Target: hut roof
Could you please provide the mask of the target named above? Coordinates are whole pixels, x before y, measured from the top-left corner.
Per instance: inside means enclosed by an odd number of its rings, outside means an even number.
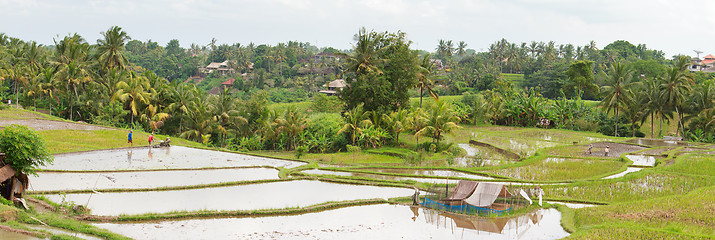
[[[6,165],[1,168],[0,169],[0,182],[3,182],[12,177],[17,173],[16,170],[9,165]]]

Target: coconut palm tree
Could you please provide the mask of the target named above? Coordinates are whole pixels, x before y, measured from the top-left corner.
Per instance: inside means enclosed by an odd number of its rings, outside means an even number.
[[[133,74],[125,81],[121,81],[117,83],[116,88],[118,89],[115,95],[115,99],[119,100],[119,101],[124,103],[125,107],[129,109],[131,113],[131,123],[134,124],[134,117],[138,115],[138,113],[142,112],[143,108],[150,104],[150,99],[151,95],[150,91],[151,87],[148,83],[145,78]]]
[[[456,124],[459,120],[458,117],[454,114],[451,108],[450,104],[446,103],[443,101],[438,101],[434,104],[433,104],[424,117],[423,121],[425,124],[420,130],[415,133],[416,136],[420,136],[427,135],[433,138],[433,143],[435,140],[438,144],[441,139],[443,134],[451,133],[451,132],[460,127]]]
[[[213,127],[215,123],[212,117],[211,105],[207,99],[208,97],[199,95],[187,105],[187,130],[181,133],[180,137],[192,140],[206,144],[210,138]]]
[[[383,60],[379,59],[379,54],[382,50],[379,46],[383,35],[373,32],[368,32],[364,27],[359,30],[358,34],[354,37],[357,42],[354,48],[354,52],[351,56],[347,56],[347,71],[360,75],[372,73],[382,74],[382,71],[377,66],[383,62]]]
[[[691,89],[692,79],[686,72],[688,70],[683,70],[677,66],[672,66],[667,72],[665,76],[661,79],[660,90],[661,92],[660,97],[664,102],[668,106],[675,110],[675,111],[678,116],[678,132],[680,132],[682,137],[683,125],[682,121],[683,115],[683,105]]]
[[[113,26],[106,32],[102,32],[103,39],[97,39],[97,48],[96,57],[100,64],[107,69],[119,68],[120,70],[125,69],[128,61],[126,57],[122,54],[125,49],[125,42],[131,39],[126,32],[122,31],[122,28],[117,26]]]
[[[602,87],[603,99],[601,102],[601,106],[606,108],[608,114],[612,110],[614,110],[616,115],[616,121],[614,129],[614,136],[618,136],[618,126],[619,110],[623,109],[629,102],[632,102],[632,93],[630,89],[632,85],[632,75],[633,71],[619,62],[616,62],[611,65],[611,69],[608,80],[606,81],[606,85]]]
[[[299,111],[294,107],[290,107],[285,113],[284,117],[279,120],[279,125],[280,131],[288,134],[291,139],[291,149],[296,149],[296,136],[305,129],[306,125],[308,121],[306,117]]]
[[[337,132],[338,135],[344,132],[350,133],[351,137],[351,142],[354,146],[356,138],[360,135],[364,127],[373,123],[369,120],[370,112],[364,111],[362,105],[360,105],[344,113],[344,118],[346,122],[342,128]]]
[[[383,123],[387,126],[390,132],[391,132],[396,143],[399,144],[399,136],[401,132],[409,128],[409,121],[408,119],[409,111],[405,109],[400,109],[389,114],[383,114],[382,119]]]
[[[456,53],[459,57],[463,57],[466,53],[467,44],[463,41],[460,41],[458,44],[456,51]]]
[[[421,63],[418,69],[419,69],[417,75],[418,81],[417,86],[420,90],[420,107],[422,107],[422,100],[425,89],[429,93],[432,98],[436,101],[440,98],[433,88],[435,84],[431,78],[432,73],[433,65],[430,58],[430,54],[426,54],[423,58]]]

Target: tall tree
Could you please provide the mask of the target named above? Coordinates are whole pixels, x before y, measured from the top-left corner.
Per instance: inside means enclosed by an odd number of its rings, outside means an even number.
[[[605,86],[602,87],[603,99],[600,104],[606,108],[608,114],[612,110],[614,110],[616,115],[616,121],[614,129],[614,136],[618,136],[618,126],[619,110],[622,110],[628,103],[632,101],[632,92],[630,89],[633,84],[632,82],[633,76],[633,72],[624,65],[619,62],[615,62],[611,67],[608,79]]]
[[[122,28],[117,26],[113,26],[106,32],[102,32],[103,39],[97,40],[97,58],[101,65],[107,69],[119,68],[121,70],[125,69],[128,61],[126,57],[123,53],[125,50],[125,42],[131,39],[126,32],[122,31]]]
[[[672,66],[667,72],[661,81],[660,90],[661,88],[661,99],[677,113],[678,117],[678,132],[682,137],[683,127],[682,119],[684,114],[682,110],[686,99],[691,89],[692,79],[686,72],[688,70],[683,70],[677,66]]]

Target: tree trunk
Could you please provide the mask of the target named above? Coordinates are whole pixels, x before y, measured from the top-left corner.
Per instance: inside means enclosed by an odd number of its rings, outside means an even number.
[[[619,112],[617,107],[615,110],[616,112],[616,121],[614,131],[614,136],[616,137],[618,136],[617,132],[618,128]]]
[[[654,114],[652,111],[651,116],[651,138],[655,138],[654,135]]]
[[[422,86],[420,89],[420,108],[422,108],[422,104],[423,92],[424,88]]]

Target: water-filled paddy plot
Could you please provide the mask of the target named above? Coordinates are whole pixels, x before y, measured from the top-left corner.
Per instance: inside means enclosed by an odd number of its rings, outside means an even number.
[[[55,172],[40,172],[37,177],[31,177],[31,191],[85,190],[100,189],[132,189],[187,186],[223,183],[227,182],[248,181],[270,179],[278,179],[278,170],[271,168],[238,168],[234,169],[181,170],[145,171],[121,172],[85,172],[77,173]]]
[[[113,171],[121,170],[178,169],[207,168],[220,168],[254,166],[266,166],[291,168],[306,164],[302,162],[283,160],[239,154],[175,146],[168,148],[157,148],[149,150],[148,148],[139,148],[131,150],[122,149],[91,151],[93,152],[61,154],[56,156],[53,164],[43,167],[44,169],[51,170],[94,171],[105,170]]]
[[[117,215],[124,214],[128,215],[148,213],[164,213],[176,211],[189,211],[212,210],[224,211],[239,210],[251,210],[275,208],[302,207],[332,201],[341,201],[362,199],[404,197],[409,196],[414,192],[412,189],[340,184],[315,181],[292,181],[210,188],[183,190],[140,192],[129,192],[94,194],[90,193],[74,194],[56,194],[46,195],[50,200],[56,202],[69,201],[81,204],[87,204],[93,215]]]
[[[424,208],[384,204],[367,206],[350,207],[321,212],[287,216],[250,218],[197,219],[139,223],[100,223],[94,225],[137,239],[173,239],[177,238],[196,239],[200,238],[211,239],[285,239],[296,238],[327,239],[517,239],[554,239],[564,237],[568,235],[560,225],[561,214],[555,209],[546,209],[511,218],[475,218],[452,214],[448,214]]]

